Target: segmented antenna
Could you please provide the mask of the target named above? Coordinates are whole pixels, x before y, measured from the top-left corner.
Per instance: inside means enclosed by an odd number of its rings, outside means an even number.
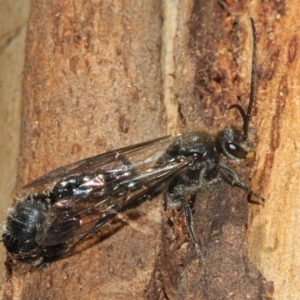
[[[248,130],[250,117],[252,109],[255,96],[256,84],[256,57],[257,47],[256,34],[256,30],[253,19],[251,18],[250,18],[252,30],[253,45],[252,56],[252,65],[251,78],[250,93],[249,102],[247,110],[247,113],[245,113],[244,109],[238,104],[231,105],[228,109],[237,108],[240,113],[243,119],[243,140],[246,140],[248,136]]]

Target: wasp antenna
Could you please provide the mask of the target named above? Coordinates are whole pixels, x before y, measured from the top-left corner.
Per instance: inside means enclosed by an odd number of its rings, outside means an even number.
[[[250,92],[249,103],[247,110],[246,116],[242,119],[244,119],[244,124],[243,128],[244,134],[244,139],[246,140],[248,136],[248,130],[250,117],[254,100],[255,96],[256,84],[256,57],[257,47],[256,34],[256,30],[253,19],[251,18],[250,18],[252,30],[253,47],[252,54],[252,64]]]
[[[253,42],[252,61],[251,81],[250,88],[250,93],[249,102],[246,114],[245,111],[239,104],[234,104],[228,107],[227,109],[237,108],[240,113],[243,119],[243,139],[246,140],[248,136],[248,130],[250,117],[254,100],[255,96],[256,84],[256,31],[253,19],[251,18],[250,17],[252,29]]]

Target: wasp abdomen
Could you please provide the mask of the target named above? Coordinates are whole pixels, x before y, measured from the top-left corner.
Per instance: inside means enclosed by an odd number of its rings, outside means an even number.
[[[39,225],[44,224],[48,210],[46,202],[42,202],[32,201],[31,199],[27,199],[23,201],[18,203],[16,207],[12,208],[8,216],[3,235],[3,242],[9,252],[17,254],[23,252],[27,252],[34,249],[38,246],[36,242],[36,237]]]

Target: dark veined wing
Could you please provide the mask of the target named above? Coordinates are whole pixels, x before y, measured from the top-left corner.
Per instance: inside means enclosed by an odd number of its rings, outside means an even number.
[[[111,215],[121,211],[132,204],[136,205],[154,194],[157,188],[160,187],[174,175],[178,173],[187,166],[187,162],[181,162],[169,161],[164,163],[160,161],[159,165],[156,163],[170,145],[180,138],[181,134],[177,135],[163,137],[152,141],[135,145],[112,151],[92,157],[67,165],[52,171],[42,176],[25,186],[22,191],[28,193],[42,193],[53,188],[59,181],[64,180],[72,176],[81,176],[85,174],[89,174],[89,181],[83,183],[81,187],[88,189],[88,192],[57,199],[48,213],[46,222],[38,229],[37,242],[41,245],[53,245],[65,242],[75,238],[83,234],[95,226],[95,224],[105,220]]]
[[[144,167],[139,167],[124,180],[115,179],[105,184],[105,189],[104,194],[100,188],[92,190],[89,194],[83,195],[77,195],[71,199],[63,199],[54,204],[48,215],[47,224],[50,224],[45,228],[40,228],[37,235],[37,243],[43,246],[48,246],[66,242],[84,235],[102,226],[113,218],[118,214],[138,205],[159,193],[169,182],[174,176],[187,168],[190,162],[188,158],[180,162],[175,162],[146,169]],[[135,189],[131,190],[129,186],[130,182],[135,182]],[[114,190],[111,194],[112,189]]]
[[[162,137],[154,140],[145,142],[111,151],[75,162],[58,168],[47,173],[29,183],[22,188],[22,194],[28,190],[32,190],[35,192],[42,192],[46,189],[52,188],[57,182],[71,176],[77,176],[86,173],[96,173],[104,171],[115,170],[124,171],[132,166],[137,167],[146,163],[147,164],[155,161],[160,157],[167,147],[181,136],[181,134],[174,135]]]

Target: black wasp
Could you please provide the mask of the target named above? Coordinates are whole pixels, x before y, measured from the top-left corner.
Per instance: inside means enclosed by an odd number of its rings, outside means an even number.
[[[253,51],[250,98],[246,114],[240,105],[236,104],[229,107],[238,109],[243,119],[243,131],[227,126],[215,136],[204,132],[193,132],[163,137],[155,140],[127,147],[85,159],[54,170],[44,175],[25,186],[22,191],[26,193],[9,212],[3,235],[3,242],[11,256],[17,259],[27,261],[39,260],[45,262],[60,258],[71,250],[88,235],[96,231],[120,213],[124,212],[154,197],[167,188],[167,196],[169,200],[181,203],[189,234],[194,244],[200,261],[202,260],[200,248],[195,237],[192,225],[192,214],[185,195],[205,186],[205,183],[215,179],[221,173],[224,180],[245,190],[248,194],[252,194],[263,200],[241,181],[233,171],[221,163],[222,156],[235,160],[244,159],[254,156],[254,151],[247,149],[248,126],[253,103],[255,90],[256,46],[256,37],[254,24],[251,18],[253,34]]]

